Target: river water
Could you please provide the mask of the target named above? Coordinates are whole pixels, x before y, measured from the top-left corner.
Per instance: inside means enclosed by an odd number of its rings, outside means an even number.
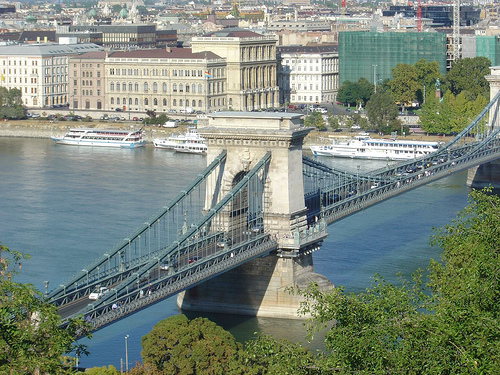
[[[44,281],[48,281],[49,291],[69,279],[126,237],[162,207],[193,179],[206,166],[206,158],[198,155],[178,154],[149,147],[134,150],[104,149],[55,145],[50,140],[38,139],[0,138],[0,242],[11,249],[30,254],[31,260],[24,262],[17,281],[32,283],[39,291],[44,291]],[[315,270],[329,278],[336,285],[343,285],[347,291],[359,292],[368,287],[375,272],[389,281],[397,282],[396,272],[409,276],[417,268],[425,269],[430,258],[439,259],[440,249],[428,246],[431,229],[449,223],[467,203],[466,173],[460,173],[419,188],[364,210],[329,226],[329,237],[325,240],[321,250],[314,253]],[[83,341],[89,346],[90,356],[81,358],[81,365],[87,367],[113,365],[118,369],[125,359],[125,334],[127,339],[129,368],[140,358],[140,339],[159,320],[180,312],[174,298],[170,298],[111,325],[95,333],[90,341]],[[205,315],[233,333],[242,342],[254,336],[254,331],[305,343],[305,332],[300,321],[231,316],[220,314]],[[364,172],[385,166],[385,162],[320,158],[322,162],[341,170]],[[310,347],[321,346],[320,337]],[[189,317],[198,316],[188,312]]]

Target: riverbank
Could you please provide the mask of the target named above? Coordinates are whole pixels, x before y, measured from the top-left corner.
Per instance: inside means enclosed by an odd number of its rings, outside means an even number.
[[[38,138],[45,139],[49,139],[53,136],[66,134],[70,129],[75,127],[103,129],[107,128],[120,129],[129,129],[138,128],[141,124],[135,124],[131,125],[123,123],[89,122],[56,122],[29,120],[24,121],[6,121],[0,122],[0,137]],[[172,128],[144,127],[145,131],[145,138],[147,142],[151,142],[155,138],[165,138],[174,133],[185,131],[186,126],[180,126],[177,128]]]
[[[46,120],[22,120],[20,121],[4,121],[0,122],[0,137],[40,138],[48,139],[52,136],[65,134],[71,127],[85,127],[101,129],[109,128],[122,129],[129,129],[141,126],[140,124],[100,122],[50,122]],[[182,133],[186,131],[187,125],[180,125],[176,128],[169,128],[145,126],[145,138],[148,143],[152,143],[153,138],[166,138],[174,133]],[[356,132],[324,132],[312,131],[305,140],[305,145],[320,144],[328,144],[330,136],[353,136],[357,134]],[[452,137],[444,137],[423,135],[419,134],[405,137],[406,139],[428,141],[441,141],[445,142],[449,141]],[[379,136],[370,134],[375,138]]]

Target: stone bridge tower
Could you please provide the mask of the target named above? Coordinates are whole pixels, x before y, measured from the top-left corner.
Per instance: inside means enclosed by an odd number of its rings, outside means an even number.
[[[217,312],[274,317],[297,318],[297,311],[301,298],[288,292],[287,288],[294,286],[306,287],[310,282],[315,282],[326,291],[334,286],[324,277],[314,272],[311,252],[317,249],[326,235],[326,230],[310,241],[298,242],[292,237],[294,232],[307,229],[306,212],[302,171],[302,148],[304,139],[311,130],[300,125],[300,114],[289,113],[241,112],[222,112],[210,114],[198,124],[198,131],[207,140],[208,148],[207,163],[211,162],[223,150],[228,151],[223,173],[222,186],[218,187],[222,196],[232,188],[236,176],[251,169],[269,150],[272,154],[264,189],[266,203],[263,209],[264,230],[279,239],[278,251],[266,257],[254,260],[178,295],[178,306],[188,310]],[[208,191],[207,197],[212,195],[214,191]]]
[[[476,188],[481,188],[490,185],[496,188],[500,188],[500,161],[498,158],[497,160],[474,167],[468,170],[467,185]],[[485,77],[488,81],[490,85],[490,99],[491,101],[500,90],[500,66],[490,67],[490,74]],[[493,106],[489,113],[490,129],[496,128],[499,126],[500,116],[494,116],[495,106]],[[494,121],[495,119],[495,123],[491,123]]]

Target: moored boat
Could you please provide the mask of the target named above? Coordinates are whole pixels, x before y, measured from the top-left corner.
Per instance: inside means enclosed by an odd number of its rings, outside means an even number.
[[[126,130],[104,129],[81,128],[72,128],[63,136],[54,136],[50,138],[57,144],[72,145],[84,146],[103,147],[132,148],[142,147],[145,146],[146,142],[143,138],[143,130],[137,130],[130,131]]]
[[[373,139],[368,136],[356,136],[348,140],[330,139],[331,144],[309,146],[315,156],[323,156],[380,160],[409,160],[425,156],[438,150],[442,142],[415,141],[409,140],[383,139]]]
[[[165,139],[161,138],[153,139],[153,143],[156,148],[167,149],[179,152],[187,153],[204,154],[207,152],[206,140],[197,132],[196,127],[188,127],[186,133],[182,134],[174,134]]]

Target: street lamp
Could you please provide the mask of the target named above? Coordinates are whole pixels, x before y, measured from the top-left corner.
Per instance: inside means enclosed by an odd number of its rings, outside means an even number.
[[[126,372],[128,373],[129,368],[128,367],[128,351],[127,340],[129,336],[130,335],[125,335],[125,364]]]

